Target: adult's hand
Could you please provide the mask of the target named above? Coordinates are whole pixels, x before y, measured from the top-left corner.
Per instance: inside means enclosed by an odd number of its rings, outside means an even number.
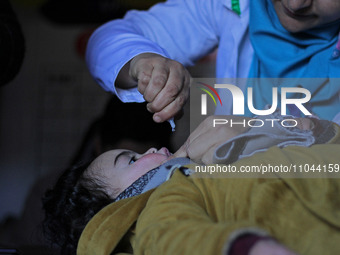
[[[247,131],[249,128],[246,124],[249,118],[241,116],[209,116],[191,133],[189,137],[183,145],[174,153],[172,157],[188,157],[195,162],[201,164],[213,164],[213,156],[215,151],[218,146],[232,138]],[[213,126],[213,119],[227,119],[229,123]],[[237,125],[230,125],[232,119],[233,123],[238,122],[245,122],[245,125],[235,124]]]
[[[186,68],[178,62],[153,53],[143,53],[135,57],[130,61],[129,72],[129,76],[136,81],[138,81],[138,91],[143,95],[145,100],[148,102],[147,107],[149,111],[154,113],[153,118],[155,122],[162,122],[171,118],[181,111],[189,95],[189,88],[191,77]]]

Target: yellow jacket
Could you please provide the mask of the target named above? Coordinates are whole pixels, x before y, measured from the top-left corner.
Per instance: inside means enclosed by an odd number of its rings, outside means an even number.
[[[272,147],[267,151],[239,161],[233,164],[237,167],[259,164],[286,165],[307,165],[311,168],[320,165],[326,172],[319,173],[323,178],[285,178],[280,174],[275,174],[275,178],[227,178],[203,178],[187,177],[177,170],[171,179],[157,188],[139,196],[119,201],[104,208],[87,225],[79,241],[77,254],[81,255],[86,254],[93,255],[110,254],[120,242],[120,250],[114,251],[129,253],[129,249],[122,246],[127,244],[132,246],[134,254],[149,254],[153,255],[164,254],[227,254],[228,247],[234,238],[240,233],[245,232],[268,233],[293,250],[300,254],[316,255],[325,254],[338,254],[340,249],[340,171],[332,174],[338,178],[325,178],[331,176],[328,172],[331,166],[340,166],[340,136],[338,131],[336,136],[327,144],[313,146],[308,148],[291,146],[283,149]],[[314,177],[312,171],[310,177]]]

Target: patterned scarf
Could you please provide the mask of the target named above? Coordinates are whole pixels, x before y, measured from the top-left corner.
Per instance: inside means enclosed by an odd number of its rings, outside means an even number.
[[[123,199],[142,194],[149,190],[157,187],[166,181],[169,180],[175,170],[185,165],[190,164],[190,160],[187,158],[175,158],[168,161],[160,166],[149,171],[134,182],[127,188],[116,197],[115,202]]]

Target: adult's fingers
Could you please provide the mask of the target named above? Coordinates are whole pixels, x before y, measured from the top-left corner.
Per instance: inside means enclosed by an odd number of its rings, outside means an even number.
[[[214,163],[213,161],[213,157],[216,150],[216,146],[211,146],[210,148],[205,151],[205,152],[201,157],[201,162],[206,165],[212,164]]]
[[[213,154],[218,145],[221,143],[221,140],[211,139],[211,137],[215,134],[212,132],[208,132],[200,136],[196,137],[196,139],[191,140],[186,150],[189,158],[198,163],[201,163],[208,164],[212,163]]]
[[[189,95],[189,87],[191,78],[189,72],[179,62],[165,58],[156,54],[148,53],[137,55],[130,63],[130,76],[138,80],[138,90],[149,104],[147,106],[149,111],[156,113],[153,118],[157,122],[162,122],[175,116],[183,107]]]
[[[171,118],[175,116],[180,112],[184,105],[187,99],[187,94],[182,94],[180,93],[172,102],[159,112],[156,112],[153,117],[154,121],[158,122],[162,122]]]
[[[188,147],[186,143],[185,145],[181,146],[171,157],[172,158],[183,157],[187,157],[191,159],[193,161],[199,164],[204,164],[208,165],[213,163],[213,155],[215,151],[215,145],[206,145],[203,147],[205,148],[200,150],[199,148],[195,147],[195,145],[191,144]]]
[[[208,131],[209,130],[207,125],[204,124],[207,122],[207,119],[201,123],[189,136],[182,146],[172,155],[175,157],[188,157],[188,149],[191,145],[192,141],[196,140],[197,138],[198,137],[206,135]]]
[[[182,89],[175,97],[171,96],[171,93],[175,94],[175,91],[171,92],[168,96],[162,91],[158,94],[155,100],[152,104],[153,106],[151,107],[156,107],[154,106],[160,104],[163,106],[165,101],[166,106],[162,109],[160,111],[158,107],[155,111],[154,118],[158,118],[159,122],[167,120],[175,116],[181,112],[189,96],[189,94],[190,78],[185,78],[185,80],[183,84]],[[158,103],[158,102],[162,102],[163,103]]]
[[[148,94],[146,100],[151,102],[153,95],[152,97],[152,93],[157,93],[159,92],[148,89],[149,85],[155,83],[161,86],[155,86],[162,88],[166,83],[169,71],[168,64],[175,61],[166,58],[157,54],[151,53],[143,53],[134,57],[130,62],[129,75],[134,79],[138,81],[138,91],[144,95],[146,90],[148,90]]]
[[[151,102],[153,105],[155,99],[160,92],[165,88],[168,81],[169,75],[169,71],[166,65],[155,65],[152,71],[151,77],[148,84],[143,92],[144,99],[148,102]],[[153,112],[156,111],[151,107],[147,109],[150,111]]]
[[[153,103],[150,104],[150,110],[154,112],[158,112],[163,109],[173,101],[181,94],[187,93],[189,89],[190,76],[187,70],[179,63],[175,61],[170,61],[166,67],[163,67],[168,71],[164,87],[156,97],[152,100],[148,101]],[[159,79],[153,80],[153,76],[149,85],[151,88],[156,87],[160,84],[158,84]],[[164,82],[164,79],[161,79],[161,82]]]
[[[138,82],[138,88],[139,92],[143,94],[150,81],[152,75],[153,69],[152,59],[149,59],[151,58],[144,56],[147,54],[140,54],[133,59],[131,60],[130,65],[129,73],[130,77],[131,77]]]
[[[208,132],[198,136],[192,134],[180,148],[174,153],[173,157],[188,157],[197,163],[212,163],[212,156],[210,157],[214,151],[214,149],[216,146],[216,141],[208,138],[212,135]]]
[[[171,157],[171,158],[184,157],[188,157],[187,149],[187,145],[185,142]]]

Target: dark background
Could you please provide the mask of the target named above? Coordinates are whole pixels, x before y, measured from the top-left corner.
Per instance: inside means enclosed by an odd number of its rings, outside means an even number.
[[[124,1],[104,0],[12,0],[11,3],[21,25],[25,40],[26,48],[24,60],[20,70],[14,80],[4,86],[0,87],[0,247],[14,247],[22,249],[24,254],[49,254],[47,250],[36,248],[42,245],[37,224],[41,218],[40,203],[40,196],[46,188],[63,169],[69,165],[80,145],[89,127],[98,116],[102,114],[109,99],[110,95],[102,90],[91,78],[84,61],[84,55],[87,39],[94,29],[107,20],[121,17],[127,9],[134,8],[145,9],[156,1],[140,1],[128,0]],[[214,67],[211,61],[207,60],[190,69],[193,76],[210,77],[214,76]],[[182,125],[180,121],[177,125],[177,131],[172,139],[173,148],[177,148],[184,140],[187,134],[180,129]]]

